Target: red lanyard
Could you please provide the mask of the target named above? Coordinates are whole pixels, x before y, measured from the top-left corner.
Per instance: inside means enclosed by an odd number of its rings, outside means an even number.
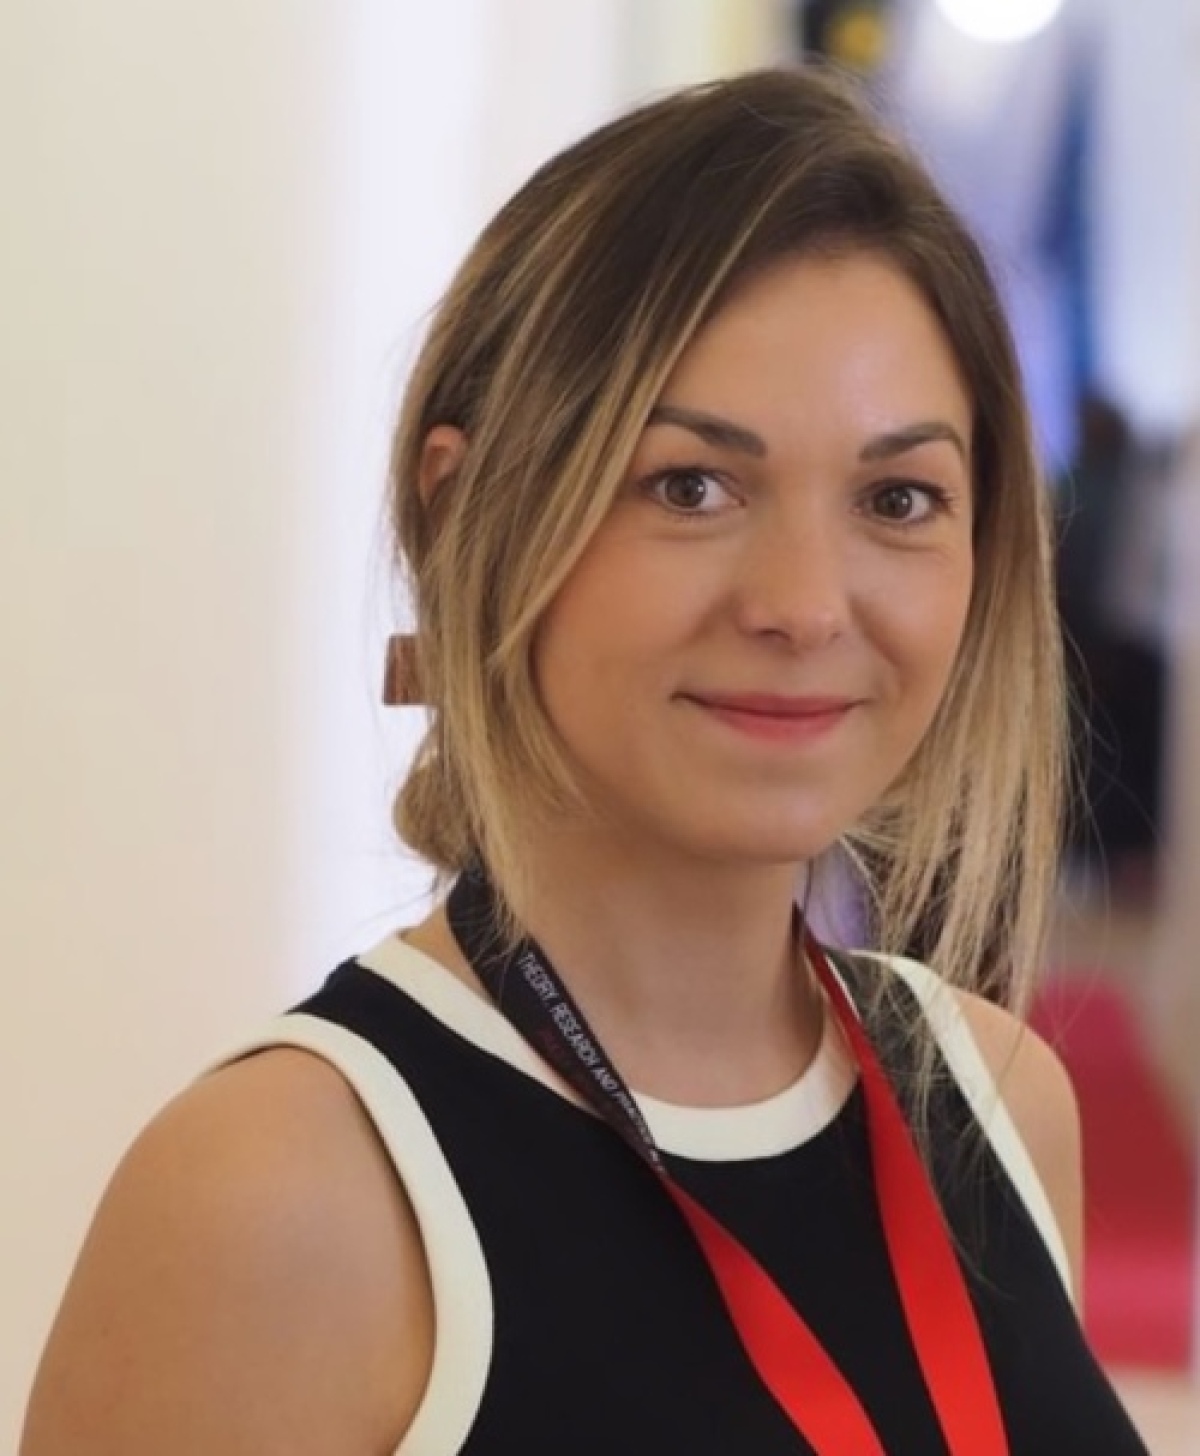
[[[498,949],[494,929],[494,892],[483,873],[469,870],[456,881],[446,906],[451,929],[471,964],[508,1019],[652,1168],[690,1227],[714,1275],[739,1336],[763,1383],[819,1456],[886,1456],[885,1450],[858,1397],[818,1339],[753,1255],[711,1214],[672,1179],[636,1103],[540,948],[530,939],[505,952]],[[806,950],[857,1061],[862,1081],[874,1182],[889,1254],[912,1342],[948,1447],[954,1456],[1008,1456],[1008,1444],[983,1340],[942,1212],[892,1088],[846,992],[814,938],[806,935]]]

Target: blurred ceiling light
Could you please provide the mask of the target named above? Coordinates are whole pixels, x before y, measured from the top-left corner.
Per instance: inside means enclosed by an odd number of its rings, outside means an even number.
[[[1031,37],[1048,25],[1062,8],[1063,0],[937,0],[940,10],[953,25],[972,38],[989,42],[1013,42]]]

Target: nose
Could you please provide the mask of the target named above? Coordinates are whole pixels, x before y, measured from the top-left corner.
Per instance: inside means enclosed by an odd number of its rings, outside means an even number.
[[[743,546],[736,593],[738,626],[747,634],[775,638],[801,651],[825,646],[845,633],[850,622],[851,598],[847,544],[836,523],[821,509],[808,509],[785,521],[779,513],[760,521]]]

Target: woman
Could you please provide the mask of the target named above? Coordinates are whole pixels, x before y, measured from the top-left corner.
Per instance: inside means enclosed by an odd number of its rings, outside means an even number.
[[[433,726],[399,803],[400,830],[455,886],[430,917],[339,970],[318,995],[161,1113],[124,1161],[98,1215],[42,1365],[24,1455],[183,1453],[663,1453],[1123,1453],[1143,1450],[1083,1343],[1073,1309],[1081,1240],[1078,1129],[1069,1083],[1051,1052],[979,989],[1020,1009],[1037,956],[1057,831],[1062,701],[1044,512],[1011,345],[981,256],[921,170],[829,79],[765,72],[681,93],[617,120],[544,166],[486,229],[441,306],[409,387],[394,452],[395,523],[417,603],[416,673]],[[796,921],[819,866],[840,843],[861,871],[879,955],[829,959]],[[894,954],[920,944],[932,969]]]

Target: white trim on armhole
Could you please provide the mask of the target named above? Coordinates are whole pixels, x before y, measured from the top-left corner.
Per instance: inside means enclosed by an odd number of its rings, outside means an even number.
[[[887,962],[917,997],[941,1052],[963,1096],[1016,1189],[1038,1231],[1073,1303],[1076,1299],[1065,1242],[1046,1190],[952,988],[931,967],[902,957],[887,957]]]
[[[260,1035],[222,1059],[225,1063],[273,1047],[295,1047],[315,1053],[339,1071],[360,1101],[390,1157],[415,1212],[428,1261],[435,1308],[435,1339],[430,1379],[415,1416],[394,1456],[458,1456],[476,1418],[491,1365],[494,1330],[492,1289],[480,1241],[463,1196],[423,1110],[399,1071],[369,1042],[337,1024],[303,1013],[290,1013],[279,1018]]]

